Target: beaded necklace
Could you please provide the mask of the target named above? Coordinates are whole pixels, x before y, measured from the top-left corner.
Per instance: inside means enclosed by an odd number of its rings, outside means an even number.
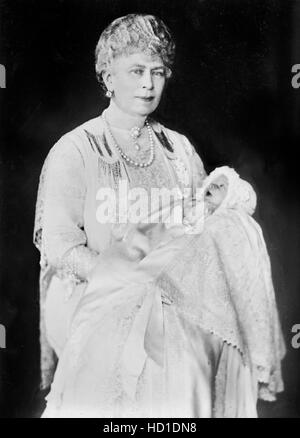
[[[103,119],[105,123],[107,129],[114,143],[114,145],[116,149],[123,159],[129,164],[135,167],[146,168],[144,167],[149,167],[153,162],[155,157],[154,148],[154,141],[152,132],[152,128],[147,120],[146,119],[145,124],[147,128],[150,144],[150,156],[148,161],[143,163],[144,162],[139,162],[132,159],[124,152],[118,144],[113,135],[108,122],[106,119],[105,115],[103,115]]]

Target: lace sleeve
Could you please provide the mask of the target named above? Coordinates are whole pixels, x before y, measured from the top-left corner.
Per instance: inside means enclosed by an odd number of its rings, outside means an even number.
[[[187,155],[190,163],[190,167],[192,175],[192,183],[194,191],[197,187],[202,187],[203,182],[207,175],[202,161],[200,157],[196,151],[194,147],[186,137],[184,137],[184,141],[185,149]]]
[[[61,258],[61,262],[57,268],[57,273],[60,278],[69,280],[73,283],[78,283],[82,281],[87,281],[88,275],[95,266],[97,262],[98,258],[98,253],[83,245],[79,245],[69,251]]]
[[[203,182],[207,175],[202,161],[200,157],[196,151],[194,149],[194,152],[191,158],[192,173],[193,179],[193,184],[195,188],[203,186]]]
[[[43,263],[52,267],[60,277],[69,279],[76,283],[86,279],[89,272],[96,264],[97,253],[86,246],[87,241],[83,221],[83,212],[86,189],[84,166],[84,160],[78,147],[64,136],[51,150],[46,160],[43,171],[43,177],[40,183],[44,186],[39,190],[41,198],[39,202],[42,206],[37,213],[40,218],[39,223],[39,244]]]

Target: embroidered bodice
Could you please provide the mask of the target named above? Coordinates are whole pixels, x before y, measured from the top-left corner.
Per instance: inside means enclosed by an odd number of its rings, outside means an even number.
[[[68,278],[73,285],[85,280],[97,261],[98,253],[110,244],[108,227],[98,228],[95,218],[97,190],[101,187],[111,187],[115,189],[121,180],[127,180],[129,188],[138,187],[148,191],[152,188],[180,188],[200,186],[206,174],[202,162],[193,147],[185,137],[164,127],[156,122],[151,121],[155,143],[155,158],[151,166],[144,168],[137,168],[126,163],[118,154],[109,135],[106,131],[100,116],[85,123],[61,138],[51,150],[45,162],[41,176],[38,200],[36,209],[35,242],[41,252],[41,265],[50,267],[62,278]]]

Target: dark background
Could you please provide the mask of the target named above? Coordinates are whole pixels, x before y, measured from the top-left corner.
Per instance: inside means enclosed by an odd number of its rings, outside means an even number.
[[[145,12],[158,15],[169,25],[177,42],[177,59],[174,74],[157,115],[163,123],[187,135],[195,145],[208,171],[219,165],[231,165],[246,179],[252,183],[258,194],[258,207],[255,217],[263,227],[272,263],[275,289],[288,352],[283,367],[286,389],[276,403],[259,402],[259,412],[261,417],[300,417],[300,351],[291,347],[291,327],[300,322],[300,230],[300,213],[297,150],[300,144],[300,90],[291,87],[291,66],[300,62],[300,0],[254,0],[138,0],[132,1],[110,0],[18,0],[0,0],[0,63],[7,67],[7,89],[0,89],[0,139],[1,143],[0,178],[0,272],[1,278],[0,321],[7,329],[7,349],[0,349],[0,417],[38,417],[43,407],[43,393],[39,393],[38,292],[39,255],[32,242],[35,203],[39,174],[47,152],[62,134],[99,113],[107,104],[95,80],[93,51],[101,32],[114,18],[133,12]]]

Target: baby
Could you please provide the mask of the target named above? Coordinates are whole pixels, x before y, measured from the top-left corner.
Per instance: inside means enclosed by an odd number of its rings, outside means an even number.
[[[207,218],[225,209],[241,210],[245,214],[252,215],[256,205],[256,195],[250,184],[239,178],[238,174],[231,168],[225,166],[216,169],[206,178],[201,188],[197,189],[195,198],[185,199],[182,218],[181,222],[169,220],[167,215],[164,222],[156,223],[122,224],[113,226],[113,234],[115,242],[105,253],[99,256],[99,263],[94,270],[90,273],[89,284],[87,291],[95,290],[97,284],[109,284],[113,287],[117,287],[125,278],[134,280],[135,273],[139,270],[139,278],[143,278],[143,273],[151,266],[150,270],[154,275],[155,269],[159,269],[161,260],[170,260],[180,246],[181,239],[187,234],[200,234],[205,226]],[[172,209],[168,209],[168,216],[172,215]]]
[[[158,245],[160,246],[166,243],[170,240],[185,234],[198,234],[203,230],[205,219],[213,214],[217,211],[228,208],[241,210],[248,214],[253,215],[256,205],[256,195],[250,184],[239,178],[239,175],[231,168],[224,166],[214,170],[205,180],[202,187],[197,189],[196,198],[190,198],[184,201],[184,211],[181,223],[173,222],[165,217],[164,223],[156,224],[129,224],[123,227],[125,231],[115,239],[121,241],[126,244],[126,249],[128,257],[132,260],[140,260]]]

